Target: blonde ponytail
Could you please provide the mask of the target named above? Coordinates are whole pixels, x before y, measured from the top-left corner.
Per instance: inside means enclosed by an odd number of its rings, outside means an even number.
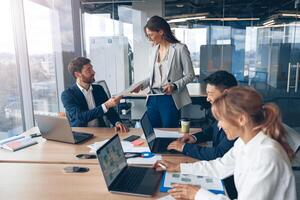
[[[273,103],[263,104],[263,99],[261,95],[254,89],[249,87],[242,87],[238,86],[230,89],[214,101],[212,108],[213,113],[216,119],[226,118],[226,120],[235,126],[239,126],[239,125],[236,119],[243,113],[248,115],[251,120],[253,126],[253,130],[257,132],[262,131],[267,135],[273,139],[280,143],[286,152],[290,159],[292,159],[294,155],[292,150],[288,144],[286,138],[286,131],[282,124],[280,111],[278,107]]]
[[[262,107],[264,114],[264,120],[261,125],[260,125],[265,134],[280,143],[288,155],[291,160],[294,156],[294,152],[288,144],[286,137],[287,132],[286,131],[282,123],[281,116],[279,109],[276,105],[272,103],[269,103],[262,106]]]

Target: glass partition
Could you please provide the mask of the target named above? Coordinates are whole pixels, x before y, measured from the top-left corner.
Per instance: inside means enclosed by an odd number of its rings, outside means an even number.
[[[206,27],[202,27],[204,28],[195,28],[191,29],[185,28],[174,28],[174,33],[179,40],[183,43],[187,45],[189,49],[195,72],[195,75],[198,76],[200,75],[200,58],[201,46],[207,44],[207,34],[208,28]]]
[[[0,2],[0,26],[6,28],[1,31],[0,44],[0,80],[2,80],[2,84],[0,92],[0,140],[7,137],[23,132],[22,116],[22,112],[21,95],[19,85],[18,70],[16,62],[16,58],[15,51],[13,35],[11,14],[10,1],[9,0],[5,0]]]
[[[196,2],[160,1],[156,0],[155,2],[163,2],[165,7],[163,11],[165,19],[168,21],[175,35],[179,40],[187,45],[191,53],[194,67],[199,83],[204,78],[217,70],[226,70],[232,73],[242,85],[248,85],[257,89],[263,94],[266,102],[274,102],[278,104],[283,111],[283,116],[284,122],[294,127],[300,127],[300,117],[294,117],[300,114],[300,110],[296,110],[287,109],[287,105],[294,105],[298,107],[299,95],[299,69],[300,57],[299,14],[298,9],[299,5],[295,2],[284,3],[277,1],[257,1],[253,2],[243,1],[222,1]],[[103,32],[109,24],[100,24],[101,20],[110,20],[110,27],[119,23],[124,24],[126,17],[120,15],[121,8],[126,7],[131,13],[138,12],[145,12],[148,19],[153,11],[148,6],[148,1],[139,2],[138,8],[142,8],[144,4],[150,11],[142,9],[133,10],[131,3],[122,3],[118,2],[106,3],[98,3],[94,5],[84,5],[85,28],[86,32],[85,38],[86,44],[88,43],[88,36],[87,32],[98,30]],[[114,35],[124,35],[131,41],[129,34],[125,34],[120,31],[122,26],[118,25],[113,28],[109,34]],[[101,15],[103,19],[94,19],[97,25],[88,24],[93,20],[88,20],[88,16],[98,17],[96,16]],[[137,40],[145,42],[135,35],[133,41]],[[141,35],[144,24],[139,24]],[[128,23],[134,25],[135,20],[133,19]],[[133,42],[132,49],[134,49],[137,44]],[[141,55],[136,54],[140,56],[134,58],[139,60]],[[101,36],[102,33],[98,32],[96,35]],[[137,77],[131,77],[132,80]],[[86,48],[86,52],[90,51]]]

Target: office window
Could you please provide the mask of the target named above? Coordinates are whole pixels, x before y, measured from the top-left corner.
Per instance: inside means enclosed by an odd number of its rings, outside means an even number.
[[[5,0],[0,2],[0,26],[4,28],[1,32],[0,43],[0,79],[2,83],[0,93],[0,140],[7,137],[23,132],[22,120],[21,105],[21,97],[19,85],[17,65],[16,64],[16,57],[15,53],[13,36],[11,15],[10,10],[10,0]]]
[[[53,43],[52,16],[54,11],[51,8],[51,1],[39,1],[39,3],[36,3],[29,0],[24,0],[24,6],[26,29],[28,51],[30,70],[31,75],[32,93],[34,110],[34,114],[41,113],[49,114],[58,112],[58,99],[56,79],[55,72],[55,56],[54,52]]]
[[[231,38],[231,27],[229,26],[212,26],[210,27],[211,29],[210,44],[225,45],[230,45],[232,43]]]
[[[196,75],[200,75],[200,50],[202,45],[206,45],[207,43],[207,28],[195,28],[191,29],[185,28],[174,28],[174,33],[177,38],[183,43],[186,44],[190,52],[191,57],[193,64],[194,70]]]
[[[299,44],[300,42],[300,25],[299,27],[300,23],[298,22],[295,22],[291,23],[286,26],[287,32],[286,36],[284,36],[288,38],[287,39],[288,43],[295,43]]]
[[[257,27],[248,27],[246,28],[245,45],[245,59],[244,72],[244,76],[249,78],[249,80],[253,79],[256,75],[255,71],[257,63],[256,56],[255,57],[256,53],[257,43],[256,44],[257,38]]]

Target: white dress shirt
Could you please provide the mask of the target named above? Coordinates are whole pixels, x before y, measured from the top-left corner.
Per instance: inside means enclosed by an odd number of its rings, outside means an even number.
[[[234,180],[238,193],[238,199],[245,200],[297,200],[296,195],[295,180],[289,159],[286,153],[278,142],[265,135],[263,132],[260,132],[246,144],[240,138],[235,142],[234,147],[230,150],[221,158],[210,161],[201,161],[190,164],[180,164],[181,173],[186,174],[191,174],[205,176],[211,176],[222,179],[234,174]],[[218,194],[218,195],[212,193],[202,188],[196,193],[195,200],[206,199],[216,199],[225,200],[229,199],[227,196]]]
[[[78,87],[83,94],[86,100],[88,107],[89,110],[91,110],[95,108],[96,107],[92,91],[93,89],[92,85],[91,84],[88,90],[87,90],[79,85],[80,84],[76,83]],[[88,122],[88,127],[97,127],[99,126],[98,119],[94,119],[94,120]],[[103,111],[105,114],[108,110],[105,105],[104,102],[101,106],[103,110]]]

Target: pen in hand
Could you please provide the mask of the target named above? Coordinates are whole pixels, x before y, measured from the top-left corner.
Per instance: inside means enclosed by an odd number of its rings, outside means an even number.
[[[168,169],[165,167],[167,166],[162,165],[164,164],[158,163],[159,166],[164,170]]]

